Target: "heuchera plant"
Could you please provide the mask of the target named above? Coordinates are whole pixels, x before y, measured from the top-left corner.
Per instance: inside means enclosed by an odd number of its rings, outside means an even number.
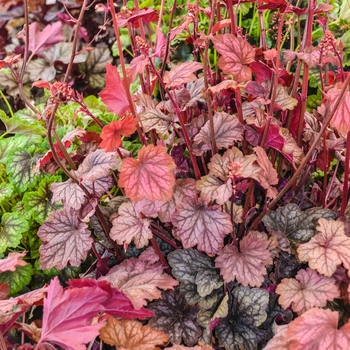
[[[0,140],[0,207],[1,211],[0,258],[0,343],[2,349],[66,349],[70,350],[122,348],[130,350],[173,349],[279,350],[350,349],[350,237],[349,176],[350,154],[350,75],[348,69],[350,46],[350,2],[263,0],[181,3],[156,2],[152,9],[137,0],[117,10],[113,1],[45,5],[25,3],[0,1],[10,19],[24,9],[24,27],[15,37],[8,34],[0,62],[1,95],[4,105],[0,115],[4,128]],[[45,94],[40,97],[30,96],[29,84]],[[96,43],[114,43],[113,49]],[[52,22],[52,13],[59,13],[57,21]]]

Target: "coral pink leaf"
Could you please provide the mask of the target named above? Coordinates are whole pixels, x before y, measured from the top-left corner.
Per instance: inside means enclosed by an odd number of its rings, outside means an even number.
[[[229,215],[225,212],[223,212],[219,206],[208,207],[203,201],[192,200],[179,205],[175,214],[172,220],[175,235],[182,241],[184,248],[190,248],[196,245],[198,250],[206,252],[208,254],[215,254],[220,250],[223,245],[225,236],[234,230]]]
[[[325,310],[316,308],[312,308],[303,314],[290,323],[286,335],[286,341],[291,342],[289,350],[313,350],[317,349],[322,350],[334,349],[344,350],[350,348],[350,324],[349,322],[339,329],[338,328],[338,312],[333,312],[329,309]]]
[[[254,150],[258,157],[257,162],[261,168],[261,170],[259,174],[260,182],[263,188],[267,190],[267,197],[271,198],[275,198],[277,195],[277,189],[270,186],[278,184],[278,176],[277,172],[268,158],[265,151],[262,147],[258,146],[254,148]]]
[[[300,260],[308,262],[311,268],[326,276],[331,276],[335,273],[337,266],[343,263],[343,265],[348,271],[349,276],[350,274],[349,270],[350,268],[350,238],[345,235],[344,223],[340,221],[328,220],[322,218],[318,220],[319,225],[316,229],[320,232],[313,237],[308,243],[302,244],[298,247],[298,255]]]
[[[122,144],[121,136],[131,136],[136,130],[136,126],[138,122],[136,118],[133,118],[130,114],[121,120],[113,121],[108,125],[103,128],[102,132],[101,137],[103,141],[100,143],[99,147],[106,149],[107,152],[112,151],[121,146]]]
[[[338,288],[335,284],[335,280],[334,278],[322,276],[312,269],[308,268],[309,269],[299,271],[295,278],[287,278],[283,279],[276,289],[276,293],[280,295],[278,302],[285,310],[291,305],[293,311],[300,314],[314,307],[322,307],[326,305],[327,301],[331,301],[335,298],[338,298],[340,294]]]
[[[144,261],[133,258],[125,260],[111,269],[106,276],[100,278],[100,280],[106,280],[110,282],[112,286],[125,293],[131,301],[135,308],[138,309],[148,304],[146,300],[151,301],[155,299],[159,299],[161,295],[160,289],[164,290],[171,289],[179,283],[170,276],[163,272],[163,267],[160,263],[150,264]]]
[[[152,200],[162,200],[167,201],[171,199],[173,194],[173,188],[175,184],[175,177],[173,171],[176,167],[176,166],[171,156],[166,153],[167,151],[165,147],[159,146],[148,145],[142,147],[138,154],[138,160],[131,158],[127,158],[123,159],[120,169],[119,186],[124,188],[127,196],[135,202],[145,198]]]
[[[126,111],[129,107],[129,104],[126,92],[118,71],[116,67],[109,63],[106,63],[106,87],[103,91],[99,93],[100,98],[106,105],[108,109],[111,113],[117,113],[120,118],[123,117]]]
[[[120,159],[116,152],[108,152],[108,153],[104,150],[96,150],[88,155],[80,165],[77,172],[77,175],[80,181],[94,181],[100,178],[106,177],[110,174],[110,170],[112,170],[120,163]]]
[[[49,269],[55,267],[59,269],[65,268],[69,262],[73,266],[80,266],[81,261],[85,259],[93,241],[91,237],[91,233],[88,229],[86,224],[81,222],[78,218],[78,215],[73,209],[66,209],[52,213],[49,217],[49,222],[46,222],[39,228],[38,233],[39,238],[44,242],[39,249],[40,255],[40,264],[42,269]]]
[[[255,52],[252,46],[245,40],[232,34],[219,34],[221,35],[211,36],[211,40],[212,40],[214,44],[214,48],[218,51],[221,56],[219,59],[218,64],[225,74],[232,74],[235,80],[239,82],[251,80],[251,69],[247,65],[253,62],[255,57]]]
[[[180,86],[183,84],[197,80],[196,76],[194,74],[196,71],[203,68],[203,64],[198,62],[185,62],[179,64],[171,69],[170,71],[165,73],[164,78],[165,83],[167,88],[175,87]]]
[[[105,307],[105,312],[112,316],[130,319],[135,318],[144,319],[153,316],[153,313],[149,310],[143,308],[136,310],[131,302],[127,296],[122,292],[113,287],[107,280],[102,280],[88,279],[85,278],[81,279],[70,280],[68,283],[71,287],[76,288],[91,287],[95,289],[101,289],[108,293],[106,300],[101,304]]]
[[[53,45],[59,42],[64,41],[62,34],[62,23],[59,21],[47,26],[41,31],[40,30],[39,23],[33,22],[29,27],[29,50],[33,54],[47,49]],[[23,37],[23,40],[26,41],[26,37]]]
[[[130,202],[122,204],[119,208],[118,212],[119,216],[112,221],[113,227],[111,228],[110,235],[111,239],[115,240],[119,244],[123,244],[127,247],[130,242],[133,240],[137,248],[142,248],[148,245],[149,241],[152,237],[152,233],[150,229],[150,219],[142,218],[140,214],[135,211],[134,203]]]
[[[281,326],[275,326],[275,332],[276,332],[273,338],[269,341],[264,349],[265,350],[290,350],[290,342],[287,342],[285,338],[287,330],[288,330],[288,325],[283,325]]]
[[[337,129],[341,134],[345,137],[350,130],[350,91],[346,90],[343,97],[331,121],[330,125]],[[336,87],[330,89],[327,93],[327,98],[328,96],[330,104],[330,108],[332,111],[340,94],[342,88]]]
[[[272,262],[271,254],[268,249],[268,241],[265,240],[254,235],[250,235],[243,238],[240,243],[240,251],[235,245],[227,245],[219,252],[215,262],[215,267],[220,268],[220,272],[226,283],[236,280],[244,286],[255,286],[260,287],[264,280],[264,276],[267,272],[265,266],[271,264]]]
[[[95,338],[99,333],[100,328],[104,325],[102,322],[91,325],[92,319],[105,310],[102,304],[107,298],[108,294],[100,288],[87,287],[81,288],[73,288],[65,290],[60,286],[58,278],[56,276],[49,285],[47,298],[44,301],[43,323],[41,337],[37,347],[40,348],[40,344],[47,342],[51,342],[67,350],[85,350],[86,348],[84,344],[89,342]]]
[[[9,253],[7,258],[3,259],[0,260],[0,272],[9,271],[15,271],[17,266],[23,266],[27,265],[27,262],[23,261],[22,259],[26,254],[26,252],[20,253],[14,252],[10,252],[12,253]]]
[[[126,69],[127,74],[129,78],[129,82],[132,83],[135,79],[137,74],[143,74],[148,63],[148,58],[143,55],[141,55],[132,59],[129,66]]]

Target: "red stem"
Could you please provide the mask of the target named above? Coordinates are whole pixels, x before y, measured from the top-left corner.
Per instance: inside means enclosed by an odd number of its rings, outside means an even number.
[[[340,212],[339,214],[341,218],[345,215],[345,211],[348,203],[348,198],[349,198],[348,194],[349,188],[348,190],[349,176],[349,172],[350,152],[350,130],[347,134],[346,151],[345,163],[344,170],[344,180],[342,198],[342,203]]]

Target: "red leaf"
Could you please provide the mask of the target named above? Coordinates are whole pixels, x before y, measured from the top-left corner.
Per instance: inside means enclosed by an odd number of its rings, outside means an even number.
[[[46,342],[52,342],[67,350],[86,350],[85,343],[89,342],[99,335],[99,329],[105,325],[101,322],[91,326],[92,319],[105,310],[102,304],[107,298],[109,294],[100,288],[88,287],[68,289],[64,291],[60,285],[57,276],[50,283],[47,297],[44,301],[43,323],[41,337],[37,347]]]
[[[184,248],[190,248],[196,245],[199,251],[204,251],[208,254],[216,254],[223,245],[225,236],[233,231],[232,223],[228,214],[222,211],[220,206],[213,206],[209,207],[202,201],[191,200],[187,202],[180,204],[172,220],[174,227],[174,233],[182,242]]]
[[[344,223],[340,221],[328,220],[322,218],[318,220],[319,225],[316,229],[320,232],[313,237],[308,243],[302,244],[297,249],[300,260],[308,262],[311,268],[326,276],[331,276],[335,273],[337,266],[343,263],[344,267],[348,270],[348,274],[350,274],[350,262],[349,258],[350,254],[350,238],[345,234]]]
[[[342,328],[338,329],[338,312],[333,312],[329,309],[325,310],[313,308],[303,314],[290,323],[285,338],[287,342],[291,342],[289,349],[292,350],[313,350],[317,349],[322,350],[331,349],[338,350],[345,350],[350,348],[350,322],[346,323]]]
[[[119,27],[123,27],[128,23],[132,23],[134,27],[134,28],[138,28],[138,20],[141,19],[145,25],[151,22],[155,22],[158,20],[158,16],[157,12],[153,9],[151,9],[143,8],[145,9],[128,11],[124,13],[120,12],[117,15],[117,22]]]
[[[56,22],[51,25],[47,25],[41,32],[40,30],[39,23],[35,22],[29,25],[29,50],[33,54],[47,49],[53,45],[59,42],[64,41],[62,34],[62,22]],[[23,41],[27,41],[25,37],[23,37]]]
[[[106,63],[106,87],[103,91],[99,93],[100,98],[106,105],[108,109],[111,113],[118,113],[119,118],[123,117],[125,113],[129,108],[129,104],[126,92],[118,71],[116,67],[109,63]]]
[[[233,245],[227,245],[219,252],[215,262],[215,267],[220,268],[220,272],[226,283],[236,280],[244,286],[255,286],[260,287],[264,280],[264,276],[267,272],[265,266],[272,263],[271,253],[268,249],[268,241],[265,240],[254,235],[250,235],[243,238],[240,243],[240,249]]]
[[[139,310],[135,310],[134,306],[124,293],[115,288],[108,282],[108,278],[103,278],[104,280],[97,281],[93,279],[88,279],[85,278],[81,279],[70,280],[68,283],[71,287],[76,288],[91,287],[94,289],[101,289],[108,293],[106,300],[101,304],[105,307],[105,312],[112,316],[125,318],[128,319],[135,318],[144,319],[153,316],[153,313],[147,309],[141,308]]]
[[[340,294],[338,288],[335,284],[335,279],[333,278],[327,277],[320,275],[315,271],[309,268],[308,269],[299,271],[295,278],[284,278],[276,289],[276,293],[280,295],[278,302],[285,310],[291,305],[293,311],[299,314],[303,313],[313,307],[322,307],[326,305],[327,301],[333,301],[334,298],[338,298]]]
[[[165,36],[162,32],[161,28],[158,26],[157,25],[156,32],[156,46],[155,51],[153,55],[159,58],[164,58],[165,52],[166,43],[167,41]]]
[[[332,119],[331,120],[330,125],[335,128],[345,137],[350,130],[350,92],[347,88],[344,93],[344,95]],[[341,85],[331,89],[327,93],[327,97],[330,103],[330,108],[332,111],[340,94],[341,90]]]
[[[21,253],[14,252],[10,253],[9,253],[7,258],[3,259],[0,260],[0,272],[9,271],[15,271],[17,266],[23,266],[27,265],[27,262],[23,261],[22,259],[26,254],[26,252]]]
[[[138,160],[131,158],[127,158],[123,159],[120,169],[119,184],[120,187],[124,187],[126,195],[135,202],[145,198],[152,200],[171,200],[173,193],[173,188],[175,184],[175,177],[173,171],[176,167],[171,156],[168,156],[166,147],[158,146],[148,145],[142,147],[138,154]]]
[[[40,264],[42,269],[49,269],[55,267],[59,269],[65,268],[69,261],[72,266],[80,266],[82,260],[86,259],[88,251],[90,250],[93,240],[91,237],[91,233],[88,229],[86,224],[81,222],[80,221],[76,212],[73,209],[66,209],[52,213],[49,217],[50,222],[46,222],[38,229],[38,235],[43,242],[43,243],[39,249],[40,255]]]
[[[121,146],[122,144],[121,136],[130,136],[136,131],[136,127],[138,120],[129,115],[124,118],[124,119],[111,122],[111,123],[103,128],[102,132],[101,137],[103,141],[100,143],[99,147],[104,149],[108,152],[112,151]]]
[[[45,155],[37,161],[35,171],[35,173],[40,172],[38,171],[53,159],[53,154],[51,150],[48,150]],[[58,156],[60,159],[64,158],[64,156],[57,142],[55,142],[54,145],[54,147]],[[69,148],[71,145],[71,141],[68,140],[63,143],[65,147],[65,148]]]
[[[174,67],[168,72],[165,73],[164,78],[165,83],[167,88],[175,87],[180,86],[183,84],[197,80],[197,78],[194,74],[196,71],[203,68],[203,64],[199,62],[183,62]]]
[[[255,52],[252,46],[245,40],[232,34],[219,34],[221,35],[212,36],[211,39],[214,44],[214,48],[219,52],[221,56],[219,59],[218,64],[225,74],[232,74],[235,80],[239,82],[251,80],[251,69],[247,65],[253,62],[255,58]]]

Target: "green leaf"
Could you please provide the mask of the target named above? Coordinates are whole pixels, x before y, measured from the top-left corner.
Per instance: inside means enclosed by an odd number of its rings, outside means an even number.
[[[32,134],[28,134],[24,135],[18,134],[20,135],[16,135],[13,137],[6,138],[0,140],[0,160],[3,162],[7,162],[8,156],[9,156],[9,152],[12,151],[17,150],[15,149],[25,148],[31,145],[37,145],[42,141],[42,137],[38,135]]]
[[[168,260],[169,264],[172,268],[172,274],[178,281],[183,282],[187,281],[192,283],[194,282],[197,286],[197,291],[200,297],[204,297],[211,294],[213,290],[223,286],[223,281],[218,270],[214,266],[213,262],[207,255],[199,253],[197,250],[191,249],[186,249],[184,250],[176,250],[168,254]]]
[[[28,150],[22,149],[24,150],[16,150],[9,155],[8,163],[6,164],[6,168],[8,175],[9,173],[10,180],[13,184],[20,192],[24,192],[28,188],[34,185],[39,175],[34,174],[34,170],[36,166],[37,159],[32,157]]]
[[[12,196],[14,190],[12,184],[10,183],[4,183],[0,185],[0,203],[2,203],[4,202]]]
[[[18,213],[13,212],[11,213],[6,213],[2,216],[0,228],[0,253],[3,253],[7,248],[12,247],[17,247],[20,241],[23,232],[28,231],[28,223],[26,219]]]
[[[30,122],[25,120],[20,119],[20,118],[15,116],[12,118],[10,118],[5,115],[1,115],[0,118],[6,127],[7,133],[16,134],[33,134],[42,135],[42,136],[46,135],[46,129],[41,125],[39,121],[34,121]]]
[[[62,208],[62,206],[58,203],[51,203],[52,192],[50,190],[50,185],[54,182],[61,182],[62,180],[60,176],[52,176],[44,178],[39,184],[37,191],[29,192],[25,193],[23,198],[24,208],[35,221],[41,224],[47,219],[49,214],[53,212]]]
[[[24,266],[18,266],[14,272],[12,271],[8,271],[0,273],[0,282],[7,283],[10,287],[10,289],[9,296],[13,296],[17,293],[21,291],[23,287],[28,285],[30,282],[32,277],[33,271],[33,267],[29,264],[28,264]]]
[[[81,72],[87,75],[90,86],[94,88],[102,88],[105,86],[105,82],[106,62],[112,62],[112,58],[110,52],[108,48],[96,48],[93,50],[88,52],[88,57],[85,63],[80,64],[79,68]]]
[[[270,232],[280,232],[292,242],[308,242],[316,233],[316,226],[318,223],[318,219],[323,218],[328,219],[335,219],[337,214],[329,210],[316,207],[301,211],[299,207],[295,204],[287,204],[286,206],[280,207],[275,211],[269,211],[263,220],[266,227]]]

